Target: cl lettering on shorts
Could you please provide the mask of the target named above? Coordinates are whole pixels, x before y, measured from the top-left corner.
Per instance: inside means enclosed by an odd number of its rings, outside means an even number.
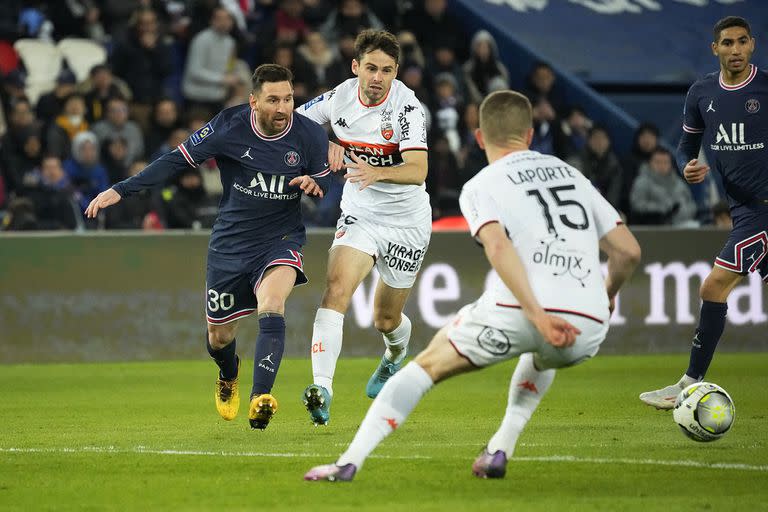
[[[317,342],[319,343],[313,343],[312,346],[311,352],[314,353],[322,353],[326,351],[323,347],[322,342]]]

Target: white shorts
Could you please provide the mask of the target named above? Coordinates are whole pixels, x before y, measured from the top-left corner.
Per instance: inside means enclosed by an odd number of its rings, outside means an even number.
[[[539,369],[560,368],[577,364],[596,355],[608,331],[608,322],[582,313],[557,311],[549,311],[555,315],[560,316],[581,330],[573,346],[566,348],[557,348],[547,343],[525,316],[521,309],[498,305],[487,300],[481,299],[462,308],[457,314],[447,332],[449,340],[459,354],[476,366],[483,367],[517,357],[523,353],[531,352],[535,354],[536,364]]]
[[[342,212],[339,219],[331,248],[338,246],[348,246],[374,256],[376,268],[383,282],[392,288],[404,289],[413,287],[431,237],[431,219],[429,218],[408,227],[397,227],[381,224],[367,218]]]

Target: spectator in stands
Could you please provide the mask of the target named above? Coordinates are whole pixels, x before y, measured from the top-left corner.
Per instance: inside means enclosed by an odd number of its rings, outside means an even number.
[[[67,37],[76,37],[87,38],[102,42],[105,38],[105,32],[100,20],[100,11],[97,3],[93,0],[67,0],[63,1],[47,2],[47,13],[54,27],[54,33],[57,40]]]
[[[144,141],[142,133],[137,123],[133,121],[129,120],[128,104],[122,97],[113,97],[107,103],[106,118],[93,125],[93,130],[102,145],[106,139],[116,136],[120,136],[126,140],[128,147],[128,151],[126,156],[125,165],[128,166],[133,162],[144,157]]]
[[[594,125],[589,132],[586,145],[582,153],[568,162],[581,171],[611,204],[618,209],[622,184],[623,172],[617,157],[611,148],[611,140],[607,130],[599,125]]]
[[[309,32],[309,28],[303,17],[304,5],[302,0],[280,0],[279,5],[275,13],[275,41],[292,43],[294,45],[305,39]]]
[[[60,113],[49,126],[46,133],[46,152],[55,155],[61,159],[65,159],[69,157],[74,137],[78,134],[88,130],[89,126],[85,116],[86,112],[86,107],[84,98],[78,94],[71,94],[65,101],[63,108]]]
[[[167,18],[167,12],[163,4],[171,3],[166,0],[98,0],[101,6],[102,14],[101,19],[108,33],[112,35],[113,40],[122,40],[127,36],[134,24],[136,12],[141,9],[149,9],[155,12],[158,17]]]
[[[37,116],[46,126],[50,123],[63,111],[66,100],[75,92],[77,80],[73,72],[63,67],[56,79],[56,84],[52,92],[41,95],[38,100],[36,108]]]
[[[653,153],[659,145],[659,130],[653,123],[641,123],[635,131],[633,138],[633,142],[630,154],[623,162],[623,167],[625,179],[622,189],[621,205],[625,208],[629,208],[630,194],[633,184],[639,173],[642,166],[648,164]]]
[[[303,44],[299,45],[297,50],[299,54],[309,65],[314,75],[313,82],[317,84],[317,88],[325,89],[336,84],[328,79],[330,69],[338,59],[337,54],[329,46],[320,32],[309,32],[306,37]]]
[[[469,152],[470,148],[475,142],[475,133],[479,126],[479,106],[475,103],[469,102],[464,107],[461,118],[460,134],[461,140],[461,149],[457,157],[458,163],[460,168],[464,168]],[[467,180],[461,180],[462,185]]]
[[[171,98],[164,98],[157,101],[154,105],[149,127],[145,135],[145,157],[149,157],[157,151],[165,142],[173,131],[181,126],[177,104]]]
[[[128,146],[127,142],[121,135],[113,135],[106,138],[102,143],[102,151],[101,160],[103,165],[107,172],[110,185],[126,179],[128,168],[127,162]]]
[[[352,60],[356,58],[354,47],[356,35],[352,34],[344,34],[339,38],[337,46],[339,58],[335,60],[328,70],[327,75],[327,85],[333,86],[353,77],[350,64]]]
[[[16,100],[27,100],[25,89],[26,81],[26,74],[22,71],[17,69],[8,73],[4,78],[2,83],[3,87],[0,95],[4,112],[9,113],[12,109],[12,103]]]
[[[433,117],[435,119],[436,127],[442,137],[448,145],[449,149],[454,156],[458,154],[461,148],[462,140],[459,132],[461,115],[459,114],[463,109],[462,99],[459,95],[458,90],[458,85],[454,77],[449,73],[441,73],[434,78],[435,87],[434,92],[434,103],[432,107]]]
[[[12,152],[6,162],[8,174],[12,177],[10,181],[14,184],[14,190],[16,194],[23,195],[27,189],[36,187],[39,183],[39,168],[42,156],[43,145],[40,126],[36,124],[34,124],[19,130],[17,139],[19,146],[18,151]]]
[[[291,43],[283,42],[278,42],[275,46],[269,61],[280,65],[292,70],[293,74],[293,80],[294,96],[296,104],[300,105],[310,98],[310,91],[314,91],[319,87],[311,66],[301,55],[297,53],[294,47]]]
[[[479,104],[485,96],[494,90],[508,88],[509,80],[509,74],[506,68],[499,59],[496,41],[488,31],[480,30],[474,36],[471,43],[470,58],[462,67],[465,83],[469,96],[469,100]]]
[[[413,33],[409,31],[402,31],[398,33],[397,38],[400,44],[402,57],[400,61],[400,66],[406,67],[411,65],[415,65],[425,70],[427,64],[426,59],[417,39]]]
[[[172,70],[170,48],[164,41],[158,25],[157,14],[153,9],[139,8],[132,17],[130,25],[131,29],[127,36],[116,43],[111,58],[112,68],[115,74],[127,82],[133,94],[132,112],[135,119],[143,126],[147,124],[152,103],[165,95],[165,82]]]
[[[40,168],[41,181],[40,186],[30,191],[28,196],[35,206],[35,211],[38,222],[38,228],[48,230],[75,229],[83,225],[82,215],[74,188],[64,170],[60,158],[53,156],[46,156],[42,161]]]
[[[132,96],[129,88],[123,80],[114,76],[108,65],[104,64],[98,64],[91,69],[88,80],[83,85],[87,111],[86,118],[88,122],[92,124],[101,120],[105,117],[106,104],[109,99],[113,97],[121,97],[130,102]]]
[[[181,128],[177,128],[171,131],[167,137],[163,142],[150,156],[149,160],[153,161],[155,160],[164,154],[174,150],[183,142],[192,132],[182,127]]]
[[[459,182],[458,163],[450,143],[444,135],[440,133],[430,146],[428,168],[428,176],[426,181],[427,191],[429,193],[433,219],[439,218],[446,215],[453,215],[459,212],[458,199],[462,183]]]
[[[105,229],[134,229],[153,230],[164,229],[159,214],[159,199],[155,191],[143,190],[104,211],[105,224]],[[147,166],[147,161],[140,160],[133,163],[127,172],[131,176],[137,174]]]
[[[303,0],[303,18],[312,30],[316,30],[327,19],[327,15],[337,3],[337,0]]]
[[[534,103],[542,98],[547,100],[557,113],[561,114],[566,110],[563,99],[556,89],[556,76],[552,67],[545,62],[539,61],[533,67],[526,79],[526,88],[524,92],[531,102]]]
[[[428,106],[433,103],[432,95],[425,83],[424,74],[424,69],[416,65],[412,65],[400,68],[400,80],[409,88],[414,91],[417,98],[424,104]],[[430,113],[429,108],[425,108],[425,113]]]
[[[447,0],[424,0],[415,3],[420,5],[404,17],[404,27],[417,35],[422,49],[427,56],[435,54],[435,48],[442,47],[451,48],[457,60],[466,58],[465,31],[463,25],[447,11]]]
[[[210,19],[210,26],[196,35],[192,40],[188,53],[182,83],[182,91],[185,97],[194,107],[207,109],[212,114],[220,110],[223,103],[227,96],[228,88],[235,84],[237,77],[231,72],[235,55],[235,39],[230,35],[233,25],[233,19],[228,10],[219,6],[214,9]]]
[[[696,206],[688,186],[678,175],[675,169],[671,153],[664,148],[658,147],[653,152],[648,163],[641,166],[639,174],[631,190],[630,199],[633,222],[640,224],[684,225],[693,223],[696,212]]]
[[[357,34],[361,31],[367,28],[380,29],[384,29],[384,25],[378,18],[366,5],[362,0],[339,0],[338,8],[331,11],[326,20],[319,29],[329,43],[335,44],[343,34]]]
[[[531,100],[533,108],[533,123],[534,135],[529,149],[543,153],[554,155],[560,158],[564,158],[565,139],[562,132],[561,123],[553,107],[545,97],[540,97],[537,99]]]
[[[97,136],[92,132],[87,131],[76,135],[72,143],[72,156],[63,163],[63,167],[78,195],[80,211],[83,212],[93,198],[100,192],[109,187],[108,174],[99,161],[99,142]]]
[[[433,54],[427,55],[426,68],[430,76],[435,76],[440,73],[450,73],[456,79],[458,86],[458,91],[461,96],[466,99],[467,95],[462,69],[458,62],[454,49],[450,46],[444,44],[434,47]]]
[[[29,198],[23,197],[20,197],[10,200],[6,214],[3,218],[2,227],[3,231],[25,231],[38,229],[38,224],[35,212],[34,203]]]
[[[198,229],[202,227],[206,215],[205,210],[208,205],[207,196],[199,169],[187,167],[179,176],[175,185],[163,189],[162,194],[166,219],[166,224],[169,229]]]
[[[564,139],[563,156],[559,157],[566,160],[577,155],[584,149],[590,128],[592,127],[592,121],[586,114],[583,109],[577,106],[571,106],[560,124]]]
[[[34,116],[30,102],[25,98],[12,100],[9,116],[7,133],[0,140],[0,169],[3,173],[7,193],[11,194],[23,186],[23,176],[17,173],[14,162],[18,159],[24,159],[24,142],[30,129],[40,129],[40,125]]]

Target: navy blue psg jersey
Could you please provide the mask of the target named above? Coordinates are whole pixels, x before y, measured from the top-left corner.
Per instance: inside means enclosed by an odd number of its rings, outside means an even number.
[[[768,142],[768,74],[751,64],[751,71],[747,79],[736,85],[728,85],[723,82],[720,73],[712,73],[692,85],[687,95],[684,113],[683,130],[689,133],[702,135],[702,146],[707,156],[711,168],[719,172],[731,207],[758,204],[768,199],[768,152],[765,147]]]
[[[189,166],[195,167],[211,158],[215,158],[220,171],[223,192],[218,215],[211,234],[210,247],[211,252],[247,257],[249,253],[262,250],[265,243],[288,236],[303,245],[306,239],[300,208],[301,188],[287,185],[294,178],[303,174],[311,175],[323,189],[327,189],[330,171],[327,160],[328,135],[320,125],[294,112],[285,131],[274,136],[267,136],[260,131],[256,122],[256,115],[249,105],[241,105],[224,110],[191,136],[175,150],[158,159],[140,173],[114,186],[115,190],[124,197],[144,188],[164,183],[170,176]]]

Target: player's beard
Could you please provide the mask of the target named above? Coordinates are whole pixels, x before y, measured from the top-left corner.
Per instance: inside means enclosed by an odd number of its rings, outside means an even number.
[[[265,135],[272,136],[279,134],[285,130],[289,123],[291,114],[276,114],[271,116],[263,115],[258,116],[259,127],[264,131]]]

